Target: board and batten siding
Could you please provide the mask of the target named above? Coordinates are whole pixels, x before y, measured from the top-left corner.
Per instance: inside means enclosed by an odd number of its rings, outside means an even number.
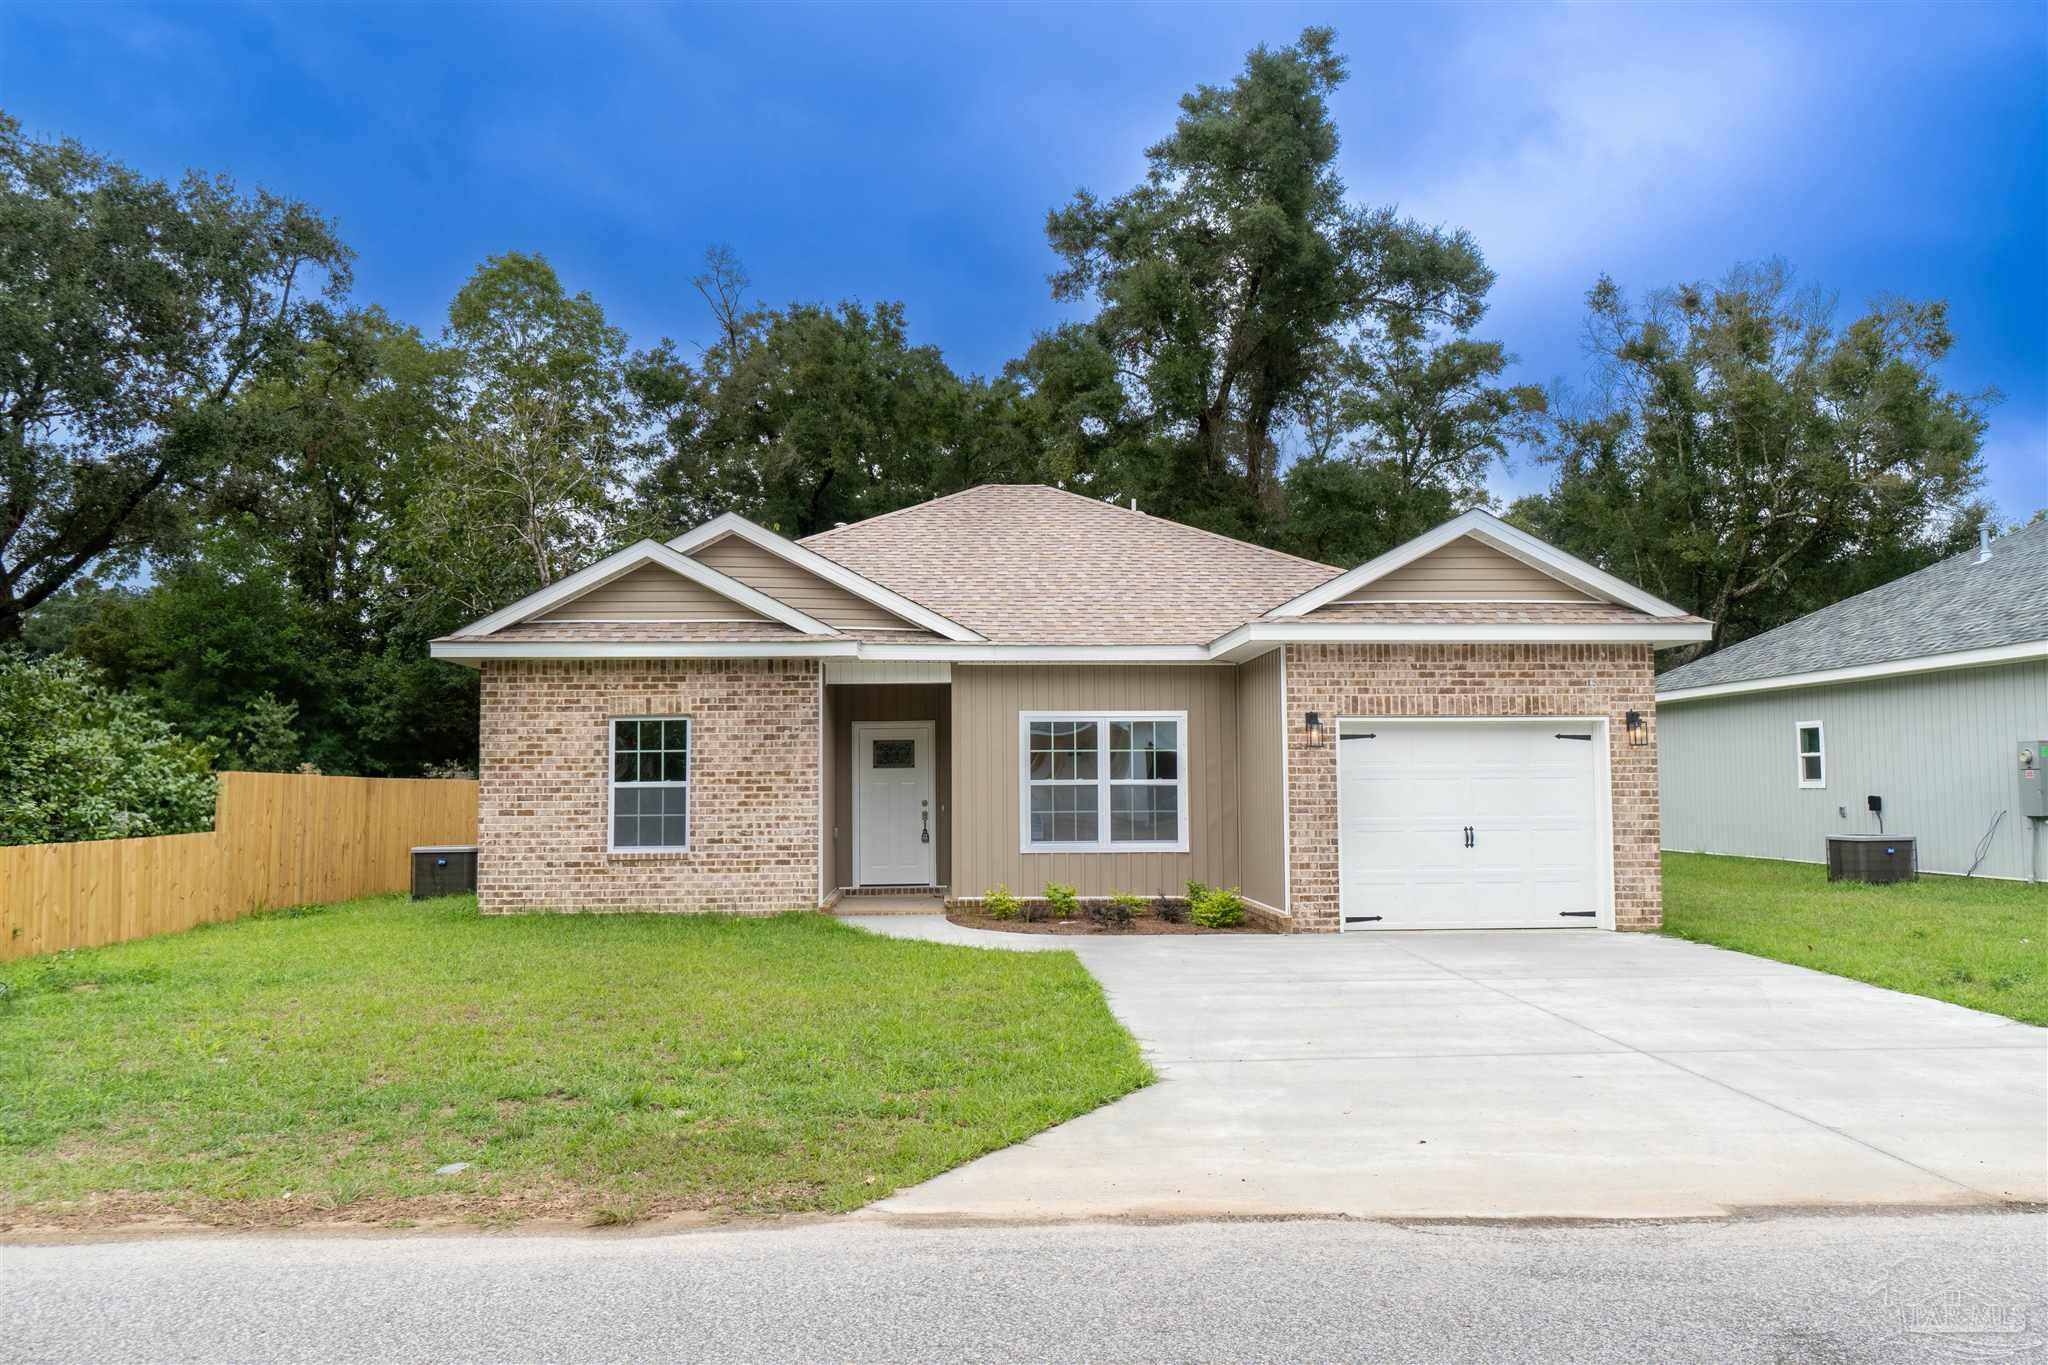
[[[652,564],[636,568],[534,618],[538,621],[761,621],[766,619],[758,613],[668,569]]]
[[[1001,883],[1020,896],[1038,897],[1049,880],[1070,884],[1086,897],[1126,891],[1145,896],[1180,894],[1189,879],[1225,886],[1239,885],[1238,669],[1230,666],[1152,667],[1070,666],[955,666],[952,675],[951,767],[955,793],[952,824],[953,894],[974,898]],[[1020,715],[1026,711],[1187,711],[1189,852],[1022,853],[1020,833]]]
[[[2030,832],[2019,810],[2018,746],[2022,740],[2048,738],[2048,659],[2004,665],[1661,704],[1658,713],[1663,846],[1668,851],[1707,852],[1822,863],[1828,834],[1878,834],[1866,797],[1882,797],[1885,833],[1915,837],[1922,871],[1964,874],[1995,815],[2005,811],[1976,876],[2026,878]],[[1825,788],[1800,789],[1796,762],[1796,725],[1813,720],[1824,725]],[[2036,852],[2035,876],[2048,877],[2048,830]]]
[[[873,604],[786,561],[738,536],[728,535],[692,551],[691,558],[838,629],[880,628],[902,630],[919,628]]]
[[[1246,897],[1277,910],[1285,906],[1285,809],[1283,677],[1284,650],[1276,649],[1240,666],[1238,683],[1239,869],[1241,890]]]
[[[1555,578],[1471,537],[1462,537],[1345,595],[1343,603],[1402,601],[1539,601],[1585,603],[1598,600]]]

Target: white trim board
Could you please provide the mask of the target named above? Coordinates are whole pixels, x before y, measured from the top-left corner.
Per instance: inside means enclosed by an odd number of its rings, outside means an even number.
[[[467,639],[438,640],[431,647],[432,657],[458,661],[513,658],[656,658],[829,657],[893,663],[1233,665],[1289,643],[1633,643],[1661,645],[1695,642],[1711,635],[1711,624],[1656,623],[1572,626],[1551,624],[1437,625],[1258,621],[1238,628],[1207,645],[1021,645],[945,643],[920,644],[868,642],[842,636],[827,639],[767,642],[498,641]]]
[[[1651,616],[1677,617],[1688,614],[1681,609],[1619,579],[1520,530],[1485,511],[1475,508],[1270,610],[1268,619],[1297,618],[1343,599],[1364,586],[1466,535],[1556,579],[1603,599],[1640,610]]]
[[[571,601],[646,564],[655,564],[759,614],[809,635],[835,635],[834,628],[729,576],[701,564],[653,540],[643,540],[559,580],[464,628],[458,634],[485,637],[507,626],[522,622],[564,602]]]
[[[1710,698],[1817,686],[2040,659],[2048,660],[2048,641],[2039,641],[1854,666],[1660,691],[1656,695],[1659,704],[1680,703]]]
[[[849,569],[735,513],[726,513],[668,541],[667,548],[686,556],[709,543],[735,535],[761,549],[908,622],[955,641],[970,642],[984,639],[979,634]]]

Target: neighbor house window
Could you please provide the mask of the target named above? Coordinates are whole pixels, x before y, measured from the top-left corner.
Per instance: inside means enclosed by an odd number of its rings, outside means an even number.
[[[1126,849],[1186,849],[1186,713],[1027,713],[1020,718],[1022,844],[1025,851],[1104,851]]]
[[[1797,740],[1798,783],[1801,788],[1821,788],[1825,786],[1823,728],[1820,721],[1798,723],[1796,728]]]
[[[690,721],[676,718],[615,718],[611,722],[610,848],[614,851],[678,851],[688,849],[689,757]]]

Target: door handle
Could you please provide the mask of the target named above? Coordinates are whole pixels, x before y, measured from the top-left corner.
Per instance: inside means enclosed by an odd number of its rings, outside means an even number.
[[[920,842],[926,844],[930,843],[929,816],[928,808],[920,812],[923,823]]]

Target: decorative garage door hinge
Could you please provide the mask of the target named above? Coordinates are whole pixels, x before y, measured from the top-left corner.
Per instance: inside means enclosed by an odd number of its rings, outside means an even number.
[[[1384,917],[1378,916],[1346,916],[1344,923],[1353,923],[1376,922],[1380,921]]]
[[[1553,738],[1564,740],[1570,740],[1591,742],[1593,736],[1590,734],[1576,734],[1556,733]]]

